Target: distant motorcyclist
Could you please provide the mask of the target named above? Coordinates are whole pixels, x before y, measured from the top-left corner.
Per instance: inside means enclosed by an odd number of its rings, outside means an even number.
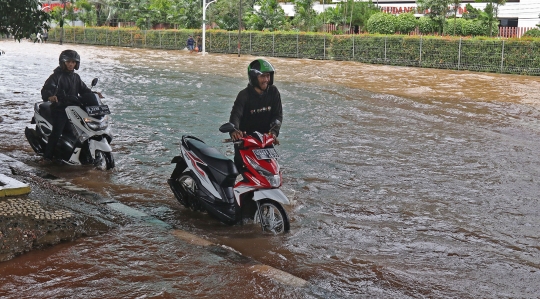
[[[274,136],[278,145],[277,138],[279,134],[280,126],[271,127],[271,124],[277,120],[281,123],[283,118],[282,105],[280,94],[276,86],[273,85],[275,69],[269,62],[263,59],[258,59],[251,62],[248,66],[247,70],[249,82],[247,87],[239,92],[232,108],[229,121],[240,131],[235,131],[230,134],[233,140],[239,140],[246,134],[250,134],[256,131],[262,133],[268,133]],[[243,163],[236,146],[234,161],[239,171],[243,167]]]
[[[43,101],[47,101],[52,102],[51,107],[51,114],[53,119],[52,124],[53,128],[44,153],[44,160],[52,160],[54,150],[68,120],[65,110],[67,106],[77,104],[76,100],[79,95],[90,93],[92,92],[81,79],[80,76],[73,70],[78,70],[80,65],[80,56],[75,50],[63,50],[59,57],[59,67],[56,68],[51,76],[46,80],[41,92]],[[100,99],[102,96],[99,92]]]

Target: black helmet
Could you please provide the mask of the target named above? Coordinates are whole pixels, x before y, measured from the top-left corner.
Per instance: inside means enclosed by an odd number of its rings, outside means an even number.
[[[273,84],[274,76],[275,69],[274,68],[269,62],[263,59],[259,59],[252,61],[248,66],[248,74],[249,82],[252,86],[256,87],[260,87],[259,86],[258,76],[264,73],[270,73],[270,80],[268,84],[269,86]]]
[[[80,65],[80,57],[78,53],[76,51],[72,50],[65,50],[63,51],[62,51],[59,57],[59,64],[62,69],[64,69],[65,62],[70,61],[75,61],[76,63],[75,70],[78,70]]]

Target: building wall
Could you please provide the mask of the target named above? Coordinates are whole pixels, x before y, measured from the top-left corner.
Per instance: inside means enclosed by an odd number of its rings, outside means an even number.
[[[499,7],[498,19],[518,19],[517,27],[534,27],[540,23],[540,0],[507,0],[506,4]],[[373,3],[389,11],[394,11],[398,14],[404,12],[416,9],[417,6],[415,1],[407,0],[374,0]],[[294,16],[294,3],[280,3],[287,16]],[[478,9],[484,9],[487,3],[478,3],[469,0],[467,1],[462,1],[461,8],[465,9],[466,3]],[[315,4],[314,9],[319,13],[330,7],[335,7],[337,4]],[[334,1],[334,3],[341,1]]]

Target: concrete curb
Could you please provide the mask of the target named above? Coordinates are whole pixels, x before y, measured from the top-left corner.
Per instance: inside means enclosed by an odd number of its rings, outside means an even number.
[[[3,174],[0,174],[0,197],[13,196],[21,195],[30,193],[32,191],[31,190],[30,186],[19,181],[9,177]]]
[[[91,197],[91,201],[99,205],[103,205],[132,218],[137,218],[167,231],[175,237],[195,246],[200,246],[207,249],[209,252],[238,263],[244,264],[249,271],[260,274],[283,284],[295,287],[305,287],[309,285],[309,282],[291,274],[268,265],[262,264],[257,261],[243,255],[234,249],[224,245],[217,244],[183,230],[175,229],[168,224],[141,211],[123,204],[113,199],[108,198],[104,198],[97,194],[71,184],[62,179],[46,179],[49,183],[63,189],[65,189],[85,197]],[[27,185],[5,175],[5,173],[12,173],[12,168],[33,173],[37,171],[29,166],[6,155],[0,154],[0,197],[15,195],[20,195],[30,193],[30,187]]]

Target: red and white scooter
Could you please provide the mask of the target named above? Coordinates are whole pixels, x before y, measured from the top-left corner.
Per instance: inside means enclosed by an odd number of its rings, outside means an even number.
[[[290,201],[279,188],[282,183],[282,178],[279,165],[276,159],[278,155],[273,145],[275,140],[271,135],[256,132],[235,142],[245,165],[242,175],[243,180],[237,181],[239,173],[233,161],[214,148],[209,146],[199,139],[192,136],[182,136],[181,149],[181,155],[174,157],[171,163],[177,164],[168,182],[177,200],[185,206],[194,210],[205,211],[227,224],[243,223],[244,218],[253,219],[255,223],[260,223],[262,230],[278,234],[288,232],[290,228],[289,218],[282,205],[289,205]],[[219,128],[221,132],[227,133],[237,130],[232,123],[226,123]]]

